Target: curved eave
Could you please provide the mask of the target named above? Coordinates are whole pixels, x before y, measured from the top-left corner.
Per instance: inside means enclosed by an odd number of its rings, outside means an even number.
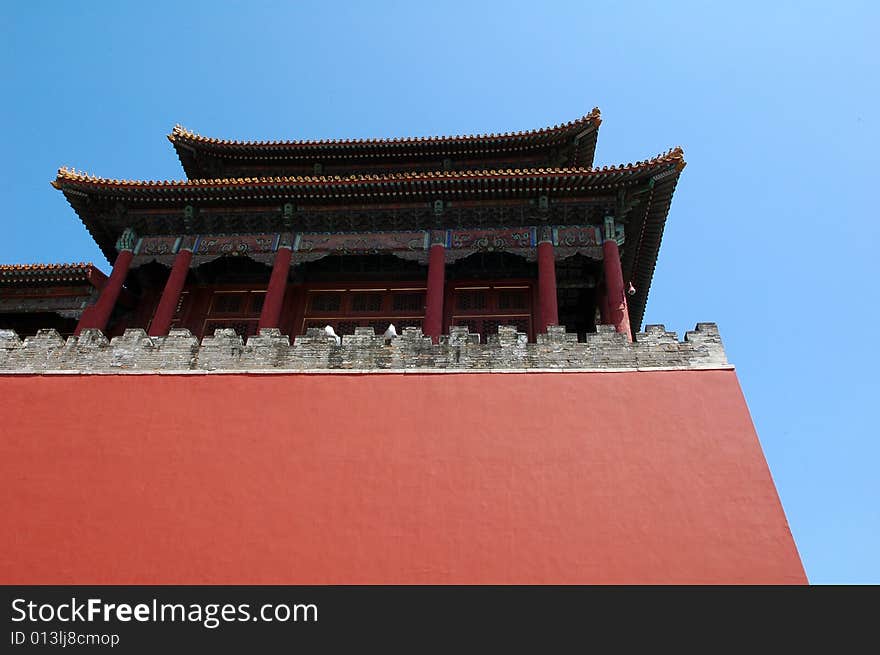
[[[653,184],[648,206],[638,225],[632,224],[628,225],[627,241],[624,251],[623,261],[624,277],[635,286],[636,292],[628,301],[630,321],[634,331],[641,329],[647,302],[665,227],[675,189],[681,173],[686,164],[682,160],[681,165],[651,176]]]
[[[475,199],[495,197],[512,197],[525,193],[570,193],[616,188],[684,165],[683,154],[679,148],[653,159],[632,164],[591,169],[581,168],[531,169],[419,173],[403,173],[383,175],[355,175],[344,177],[276,177],[203,179],[176,181],[154,181],[120,180],[97,177],[65,168],[61,168],[52,186],[62,191],[132,200],[142,199],[231,200],[282,198],[290,200],[357,199],[381,198],[420,199],[426,197],[437,199],[454,199],[466,194]]]
[[[202,136],[177,124],[168,136],[175,149],[188,177],[201,177],[205,171],[198,160],[203,157],[236,162],[246,161],[271,166],[283,162],[340,162],[386,164],[399,164],[419,158],[446,158],[489,159],[503,155],[510,156],[524,155],[549,149],[555,145],[577,143],[573,158],[566,165],[592,167],[598,128],[602,121],[598,108],[594,108],[589,114],[564,124],[530,131],[496,134],[375,139],[251,141],[228,140]]]

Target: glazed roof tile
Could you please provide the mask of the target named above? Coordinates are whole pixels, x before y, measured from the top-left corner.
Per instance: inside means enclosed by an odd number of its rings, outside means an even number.
[[[79,282],[92,281],[92,277],[97,275],[103,278],[104,274],[91,262],[79,262],[81,263],[25,264],[8,264],[0,265],[0,283],[41,282]]]
[[[403,186],[422,186],[436,183],[441,186],[468,181],[489,180],[543,179],[581,182],[591,187],[599,187],[616,183],[632,175],[650,170],[666,164],[674,164],[679,169],[685,166],[683,151],[678,147],[651,159],[626,164],[589,168],[549,168],[420,172],[414,173],[393,173],[377,175],[264,177],[197,179],[171,181],[159,180],[124,180],[99,177],[67,167],[60,168],[56,179],[51,184],[61,190],[65,184],[95,188],[127,190],[173,190],[263,187],[339,187],[362,188],[379,187],[385,193],[392,192]]]
[[[183,141],[214,146],[235,148],[300,149],[338,147],[342,148],[379,146],[391,148],[414,145],[472,142],[523,140],[529,138],[550,136],[592,124],[598,125],[601,121],[599,108],[594,108],[591,112],[580,118],[560,125],[527,131],[451,136],[407,137],[368,139],[289,140],[256,141],[228,140],[202,136],[177,124],[167,138],[173,143]]]

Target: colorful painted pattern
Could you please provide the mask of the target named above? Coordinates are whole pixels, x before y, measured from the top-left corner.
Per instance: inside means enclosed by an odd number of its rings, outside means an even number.
[[[554,235],[554,245],[565,247],[582,247],[597,246],[602,244],[602,231],[600,226],[561,226],[553,229]]]
[[[199,256],[226,255],[246,255],[252,253],[262,253],[273,252],[277,249],[280,238],[278,233],[272,234],[226,235],[201,235],[197,237],[194,246],[194,254]]]
[[[161,256],[175,254],[180,237],[170,236],[149,236],[151,237],[142,237],[135,250],[135,255],[142,256]]]
[[[420,251],[426,249],[427,241],[427,233],[423,231],[412,231],[408,232],[343,233],[331,234],[305,234],[299,235],[295,243],[294,250],[300,252],[321,252],[342,254],[349,253],[363,253],[393,251]]]
[[[521,229],[472,230],[449,230],[447,240],[447,247],[455,249],[465,249],[477,251],[502,251],[512,249],[524,249],[536,247],[536,228],[523,228]]]

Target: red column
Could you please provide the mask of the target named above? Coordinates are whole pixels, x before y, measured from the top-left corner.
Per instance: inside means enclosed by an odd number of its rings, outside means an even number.
[[[84,329],[90,328],[104,331],[120,294],[133,258],[133,249],[136,242],[136,236],[132,230],[127,229],[116,243],[119,253],[115,261],[111,275],[104,286],[95,305],[84,311],[74,332],[76,336]]]
[[[620,258],[619,249],[613,234],[613,220],[610,224],[606,218],[606,237],[603,244],[604,270],[606,285],[606,295],[608,312],[607,319],[609,323],[614,325],[617,332],[626,334],[629,341],[632,341],[632,337]]]
[[[282,245],[277,250],[267,291],[264,301],[258,325],[259,329],[270,328],[279,328],[281,311],[287,284],[292,253],[291,247]]]
[[[432,235],[432,242],[429,253],[429,257],[426,308],[423,326],[423,333],[432,337],[433,342],[437,343],[442,332],[443,301],[445,282],[445,245],[440,239],[440,234]]]
[[[552,242],[548,239],[540,242],[537,247],[539,302],[539,332],[546,332],[548,325],[558,325],[558,313],[554,250]]]
[[[190,248],[182,247],[177,254],[149,329],[149,336],[163,336],[168,334],[186,279],[193,254]]]

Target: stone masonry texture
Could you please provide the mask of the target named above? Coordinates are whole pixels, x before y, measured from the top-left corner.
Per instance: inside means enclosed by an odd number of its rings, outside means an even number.
[[[417,328],[407,328],[397,337],[388,341],[369,328],[357,328],[355,335],[343,336],[340,344],[317,327],[292,340],[277,329],[266,329],[246,340],[230,329],[220,329],[200,342],[187,330],[171,330],[168,336],[149,337],[143,329],[131,329],[109,341],[99,330],[83,330],[82,334],[64,339],[54,330],[43,330],[23,340],[13,331],[0,329],[0,373],[40,373],[63,372],[104,373],[146,372],[309,371],[487,371],[572,370],[585,371],[730,368],[715,323],[700,323],[681,340],[662,325],[648,325],[631,344],[611,326],[601,326],[582,343],[562,326],[550,326],[547,333],[538,335],[537,343],[529,343],[526,334],[504,325],[482,345],[478,334],[470,333],[466,327],[452,327],[436,346]]]

